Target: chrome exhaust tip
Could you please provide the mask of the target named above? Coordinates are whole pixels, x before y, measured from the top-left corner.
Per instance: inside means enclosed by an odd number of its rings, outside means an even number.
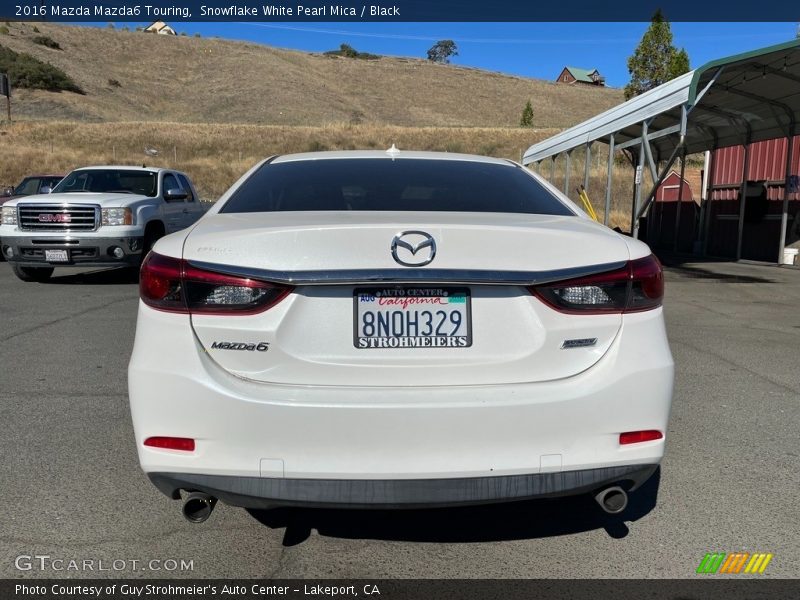
[[[602,509],[609,514],[619,514],[623,512],[627,506],[628,502],[628,496],[625,490],[618,486],[612,486],[602,490],[594,496],[595,499]]]

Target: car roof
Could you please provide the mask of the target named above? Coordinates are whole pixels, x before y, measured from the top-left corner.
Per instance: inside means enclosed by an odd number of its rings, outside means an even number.
[[[385,151],[375,150],[333,151],[311,152],[280,155],[271,160],[273,164],[279,163],[301,161],[357,159],[383,159],[392,160],[411,159],[477,162],[487,164],[495,164],[514,167],[519,166],[510,160],[477,155],[445,152],[413,151],[399,150],[393,146]]]
[[[33,178],[62,178],[65,176],[61,174],[31,174],[29,175],[25,175],[22,180]]]
[[[150,167],[138,165],[96,165],[94,166],[81,167],[74,169],[75,171],[92,170],[135,170],[147,172],[158,173],[165,171],[174,172],[179,172],[172,169],[156,167]]]

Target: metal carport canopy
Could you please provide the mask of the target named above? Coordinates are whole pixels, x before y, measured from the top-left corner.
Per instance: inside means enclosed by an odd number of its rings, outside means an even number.
[[[665,160],[683,141],[682,152],[691,153],[793,135],[800,107],[800,39],[709,62],[701,67],[653,89],[546,140],[531,146],[523,155],[523,165],[538,162],[596,141],[609,143],[613,133],[615,148],[626,147],[639,151],[634,143],[642,137],[643,123],[647,123],[645,131],[655,160]],[[687,119],[682,123],[683,110]]]

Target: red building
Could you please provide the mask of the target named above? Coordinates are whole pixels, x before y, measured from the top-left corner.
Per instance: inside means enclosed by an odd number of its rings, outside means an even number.
[[[789,145],[786,138],[770,140],[751,144],[747,158],[744,146],[723,148],[713,153],[709,182],[710,199],[703,224],[706,234],[706,251],[707,255],[775,262],[778,254],[784,207],[786,211],[787,245],[794,243],[792,233],[800,206],[797,190],[800,171],[800,135],[792,139],[791,161],[787,164],[787,149]],[[788,195],[785,187],[789,182]],[[746,161],[746,175],[743,182]]]
[[[679,173],[673,170],[664,180],[657,190],[654,204],[649,218],[648,227],[650,234],[647,239],[648,243],[663,248],[671,248],[684,252],[691,252],[696,235],[699,218],[699,199],[695,197],[686,173],[682,181]],[[676,238],[676,228],[679,233]]]

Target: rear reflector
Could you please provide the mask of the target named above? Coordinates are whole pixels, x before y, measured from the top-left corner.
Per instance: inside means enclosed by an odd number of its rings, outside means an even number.
[[[664,293],[664,285],[661,264],[653,254],[643,258],[630,261],[620,269],[586,277],[568,280],[530,288],[531,292],[547,304],[558,311],[573,314],[634,312],[652,309],[661,305]]]
[[[620,434],[619,439],[620,445],[625,445],[650,441],[658,440],[663,438],[663,434],[657,430],[643,430],[641,431],[625,432]]]
[[[162,311],[198,314],[217,314],[244,315],[262,312],[278,303],[290,293],[291,287],[240,277],[231,276],[195,268],[183,260],[150,252],[143,263],[140,275],[140,297],[145,304]]]
[[[195,450],[195,440],[190,438],[168,437],[149,437],[144,442],[145,446],[164,449],[184,451],[191,452]]]

